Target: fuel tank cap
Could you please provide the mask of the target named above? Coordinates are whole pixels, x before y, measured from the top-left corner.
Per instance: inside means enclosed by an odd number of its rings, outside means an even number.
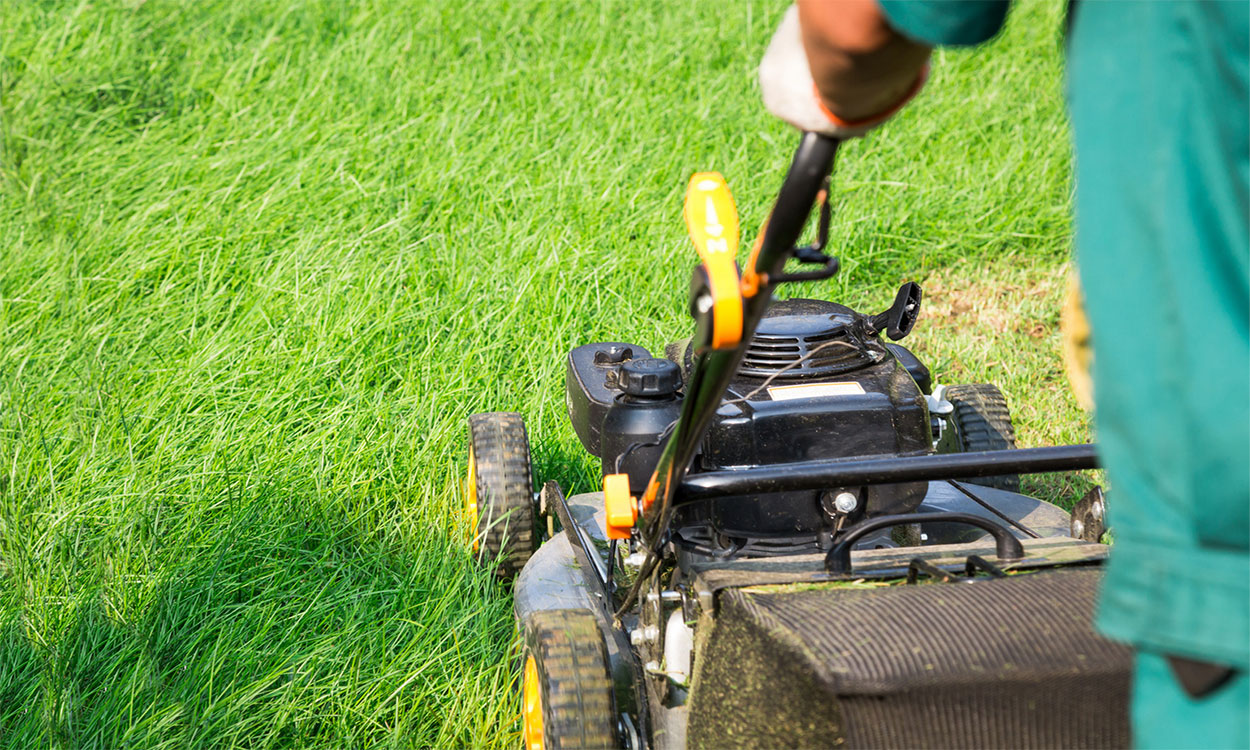
[[[674,396],[682,384],[678,366],[670,360],[661,358],[643,358],[631,360],[620,367],[620,386],[624,393],[630,396],[645,398],[661,398]]]

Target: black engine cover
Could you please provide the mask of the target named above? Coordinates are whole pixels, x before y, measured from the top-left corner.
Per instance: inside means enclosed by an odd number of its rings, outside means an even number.
[[[879,339],[865,334],[856,312],[835,303],[810,300],[790,300],[775,303],[761,322],[722,405],[710,427],[697,462],[699,470],[717,470],[815,460],[858,457],[919,455],[932,451],[931,432],[926,400],[911,373]],[[808,536],[829,525],[829,515],[821,509],[820,492],[787,492],[758,497],[726,498],[710,501],[705,509],[687,508],[685,524],[696,525],[699,519],[723,535],[735,538]],[[849,491],[857,495],[870,516],[912,511],[924,498],[927,482],[827,489],[830,493]]]
[[[853,457],[920,455],[933,450],[926,399],[914,376],[924,367],[908,352],[901,362],[893,344],[888,348],[866,330],[863,317],[843,305],[815,300],[788,300],[774,303],[760,324],[695,459],[692,472]],[[739,545],[760,539],[791,540],[802,547],[815,544],[819,533],[831,526],[831,515],[822,507],[820,491],[723,498],[680,507],[675,522],[685,538],[698,544],[714,544],[718,536],[732,538]],[[630,473],[631,487],[644,487],[650,472],[636,460],[617,461],[613,453],[647,441],[635,434],[622,441],[600,432],[621,419],[604,420],[605,414],[632,408],[628,399],[608,396],[616,379],[605,371],[612,366],[608,352],[647,356],[644,348],[620,343],[583,346],[569,354],[567,386],[570,417],[587,449],[602,457],[604,467],[619,465]],[[852,492],[861,500],[854,517],[908,512],[920,504],[928,486],[925,482],[827,489],[827,493]],[[688,347],[669,347],[667,351],[688,374],[692,356]],[[655,441],[659,442],[663,427],[656,426]]]

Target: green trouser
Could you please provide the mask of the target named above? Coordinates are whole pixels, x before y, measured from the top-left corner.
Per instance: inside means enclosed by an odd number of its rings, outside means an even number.
[[[1137,654],[1133,690],[1133,707],[1134,745],[1145,750],[1179,750],[1187,748],[1214,750],[1250,747],[1250,676],[1240,671],[1226,684],[1200,699],[1191,698],[1180,686],[1164,656],[1140,649]]]

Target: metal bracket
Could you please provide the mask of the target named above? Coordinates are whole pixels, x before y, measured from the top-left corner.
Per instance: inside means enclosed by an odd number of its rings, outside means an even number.
[[[993,578],[1005,578],[1006,574],[1003,570],[977,555],[970,555],[966,558],[963,577],[938,567],[922,558],[915,558],[910,561],[907,572],[906,583],[910,585],[915,585],[922,574],[946,583],[957,581],[968,583],[975,581],[978,570],[988,574]]]
[[[934,578],[944,583],[955,581],[955,576],[951,573],[940,568],[928,562],[921,558],[915,558],[910,561],[907,572],[906,583],[910,585],[916,585],[921,574]]]

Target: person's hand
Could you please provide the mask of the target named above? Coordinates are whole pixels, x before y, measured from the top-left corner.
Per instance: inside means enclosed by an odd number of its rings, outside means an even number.
[[[860,136],[886,121],[920,90],[927,76],[929,48],[906,39],[891,30],[873,1],[856,3],[812,3],[803,9],[803,27],[798,6],[789,7],[758,68],[764,102],[769,111],[800,130],[820,133],[841,139]]]

